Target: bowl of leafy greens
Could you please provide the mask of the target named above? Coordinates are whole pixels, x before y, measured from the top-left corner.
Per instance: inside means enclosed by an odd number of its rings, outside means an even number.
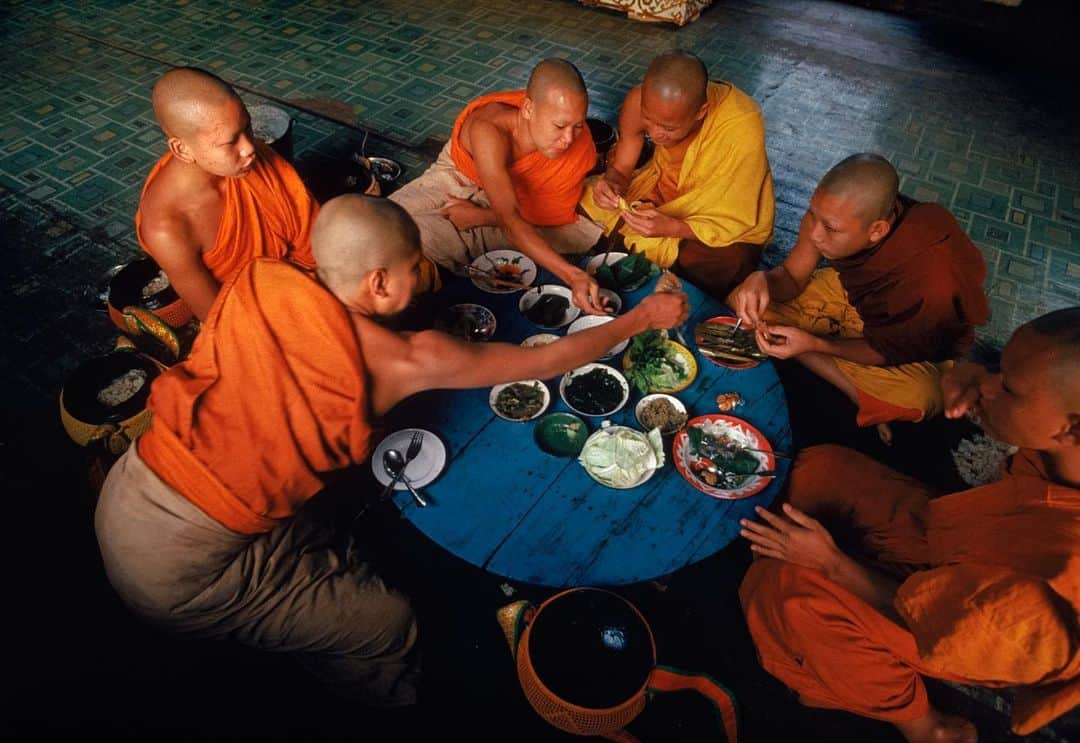
[[[596,279],[598,284],[603,288],[619,292],[630,292],[639,288],[654,276],[659,275],[660,269],[640,253],[609,252],[592,258],[586,263],[586,271]]]
[[[684,346],[667,338],[666,331],[650,330],[634,336],[631,340],[628,351],[623,355],[623,366],[626,378],[641,394],[678,392],[688,387],[697,375],[697,363],[692,353]]]

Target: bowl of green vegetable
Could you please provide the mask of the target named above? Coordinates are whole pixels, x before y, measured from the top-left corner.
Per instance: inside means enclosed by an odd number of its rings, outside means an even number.
[[[601,417],[610,415],[621,409],[629,399],[629,385],[625,377],[612,367],[598,363],[589,363],[566,373],[560,382],[559,391],[564,402],[573,410],[582,416]]]
[[[631,292],[641,287],[651,278],[659,274],[661,270],[641,253],[611,252],[595,256],[586,263],[586,271],[595,278],[600,287],[620,292]]]
[[[688,387],[696,377],[698,369],[694,356],[685,346],[668,339],[665,331],[649,330],[634,336],[631,340],[628,351],[623,357],[623,368],[630,383],[642,394],[678,392]]]
[[[498,416],[508,421],[523,422],[537,418],[546,410],[550,403],[550,392],[542,380],[533,379],[496,385],[489,392],[489,405]]]

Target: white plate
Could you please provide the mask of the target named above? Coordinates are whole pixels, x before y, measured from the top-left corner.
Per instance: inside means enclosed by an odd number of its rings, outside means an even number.
[[[649,480],[659,467],[647,469],[636,482],[625,485],[615,485],[601,479],[579,460],[579,463],[590,477],[600,484],[613,489],[629,489],[637,487]],[[618,425],[607,425],[592,433],[586,441],[582,449],[583,453],[593,440],[602,435],[610,435],[622,430],[630,431],[642,440],[647,442],[647,435],[635,429]]]
[[[519,345],[524,348],[531,348],[546,345],[554,342],[560,340],[561,336],[551,333],[538,333],[530,336],[524,339]]]
[[[591,275],[595,274],[596,270],[603,264],[612,265],[620,261],[624,258],[628,257],[628,253],[615,251],[605,254],[597,255],[591,258],[586,264],[586,271]]]
[[[622,408],[628,400],[630,390],[628,382],[620,372],[608,365],[596,363],[589,363],[563,374],[559,387],[560,395],[567,406],[580,415],[590,417],[605,417],[613,414]],[[608,411],[592,414],[581,411],[569,403],[566,397],[566,388],[574,377],[590,372],[596,368],[601,368],[617,379],[623,390],[622,399],[616,407]]]
[[[541,325],[537,323],[532,324],[547,329],[554,329],[568,325],[580,315],[580,309],[573,302],[572,290],[564,286],[553,284],[544,284],[525,291],[519,301],[519,310],[524,314],[530,308],[545,294],[552,294],[566,298],[569,304],[560,322],[554,325]],[[526,320],[532,321],[526,316]]]
[[[550,391],[547,386],[542,380],[536,379],[530,379],[500,384],[493,386],[489,394],[489,405],[494,413],[505,420],[516,422],[522,422],[535,419],[544,413],[550,405],[551,398]],[[506,415],[499,411],[496,405],[497,398],[502,390],[513,384],[531,384],[538,387],[543,397],[542,407],[532,415],[526,418],[513,418]]]
[[[416,489],[432,483],[441,473],[446,464],[447,458],[445,444],[433,433],[424,429],[408,428],[394,432],[383,439],[375,449],[371,458],[371,466],[376,479],[384,486],[390,482],[391,476],[387,473],[383,464],[384,451],[391,448],[396,449],[404,455],[411,441],[413,433],[418,431],[424,434],[422,446],[418,455],[405,466],[404,474]],[[395,486],[395,490],[406,490],[404,483],[399,481]]]
[[[574,333],[604,324],[613,320],[615,317],[599,315],[585,315],[572,322],[567,330],[568,335]],[[610,359],[625,350],[629,342],[629,339],[625,339],[618,343],[602,355],[597,358],[602,359]]]
[[[496,270],[500,265],[515,264],[522,270],[517,274],[509,274],[508,278],[520,281],[525,286],[531,286],[537,277],[537,268],[535,262],[525,255],[515,250],[504,249],[490,251],[478,257],[470,263],[473,267],[489,271]],[[507,294],[520,290],[515,288],[497,285],[487,281],[484,277],[473,274],[470,278],[476,287],[486,292],[496,294]]]

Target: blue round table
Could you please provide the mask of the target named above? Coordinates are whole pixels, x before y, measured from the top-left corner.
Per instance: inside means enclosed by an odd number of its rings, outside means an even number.
[[[406,427],[421,427],[438,435],[447,448],[447,465],[438,479],[423,489],[431,505],[419,509],[406,492],[397,492],[394,499],[408,519],[437,544],[470,563],[509,579],[552,587],[619,585],[657,578],[716,553],[738,536],[740,518],[752,516],[754,506],[770,504],[787,477],[790,461],[776,458],[778,475],[765,490],[749,498],[725,501],[703,494],[684,480],[672,465],[669,439],[664,467],[642,485],[628,490],[610,489],[592,480],[575,458],[550,456],[539,449],[534,440],[535,421],[516,423],[497,418],[488,405],[489,388],[462,391],[433,391],[414,396],[394,409],[385,421],[387,432]],[[734,371],[711,364],[693,346],[693,324],[713,316],[731,313],[720,303],[684,281],[692,312],[682,331],[698,361],[699,373],[691,386],[677,395],[687,407],[690,417],[716,412],[716,394],[737,391],[745,403],[728,414],[750,421],[778,451],[790,452],[791,437],[786,399],[772,364],[767,361],[750,370]],[[453,279],[437,298],[438,307],[470,301],[488,306],[498,318],[494,340],[517,343],[540,330],[518,312],[519,292],[501,295],[482,292],[466,279]],[[609,418],[614,423],[638,428],[632,409],[640,396],[633,392],[625,408]],[[653,290],[655,278],[639,290],[623,295],[624,312]],[[547,412],[570,411],[558,395],[558,379],[547,380],[553,401]],[[591,417],[587,422],[593,431],[601,421]],[[605,362],[621,368],[621,357]],[[540,283],[552,279],[542,271]]]

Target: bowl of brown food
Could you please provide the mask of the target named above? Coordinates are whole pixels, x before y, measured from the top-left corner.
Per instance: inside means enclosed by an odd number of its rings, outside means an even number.
[[[677,398],[671,395],[660,393],[646,395],[638,402],[635,408],[635,415],[638,422],[646,432],[657,427],[663,435],[672,435],[684,427],[688,419],[688,414],[685,405]]]
[[[523,422],[537,418],[546,410],[550,403],[550,392],[542,380],[533,379],[494,385],[489,394],[489,405],[498,416],[508,421]]]
[[[533,324],[544,329],[556,329],[569,324],[579,316],[581,310],[572,302],[572,293],[568,287],[554,284],[544,284],[524,292],[519,302],[519,311]]]

